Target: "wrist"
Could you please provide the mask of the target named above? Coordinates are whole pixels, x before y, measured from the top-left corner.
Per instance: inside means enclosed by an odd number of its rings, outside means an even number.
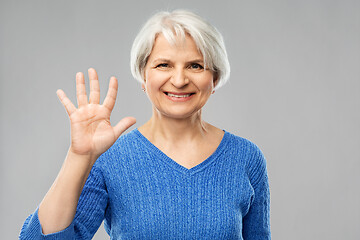
[[[67,158],[74,159],[74,161],[79,161],[88,163],[92,165],[94,164],[96,160],[99,156],[96,155],[90,152],[88,153],[79,153],[75,151],[74,150],[70,145],[70,147],[68,151]]]
[[[83,174],[87,175],[90,171],[97,158],[93,155],[91,154],[79,154],[73,151],[71,147],[70,147],[67,154],[64,164],[68,169],[71,169],[82,172]]]

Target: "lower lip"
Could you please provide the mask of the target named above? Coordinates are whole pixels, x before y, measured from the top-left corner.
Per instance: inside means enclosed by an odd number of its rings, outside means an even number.
[[[168,95],[164,93],[167,98],[172,101],[177,102],[184,102],[190,100],[194,94],[189,95],[191,96],[185,97],[174,97],[168,96]]]

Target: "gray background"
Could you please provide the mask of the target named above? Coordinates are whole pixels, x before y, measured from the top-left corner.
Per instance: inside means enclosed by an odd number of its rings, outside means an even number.
[[[271,222],[273,239],[279,240],[298,239],[360,239],[360,152],[360,1],[354,0],[252,1],[170,1],[160,0],[124,2],[120,1],[0,1],[0,99],[1,127],[0,152],[1,216],[0,231],[1,239],[16,239],[25,218],[35,210],[57,175],[69,145],[69,120],[55,93],[58,88],[62,89],[75,101],[75,73],[93,67],[98,71],[101,82],[102,92],[105,93],[110,76],[115,75],[119,80],[119,95],[112,118],[113,123],[128,115],[137,117],[139,127],[151,116],[151,106],[138,83],[132,78],[129,67],[129,55],[132,42],[140,27],[156,10],[182,8],[193,10],[207,19],[223,33],[228,50],[232,71],[230,82],[212,96],[204,111],[204,119],[219,127],[255,142],[263,151],[267,159],[271,191]],[[95,239],[107,239],[102,226]]]

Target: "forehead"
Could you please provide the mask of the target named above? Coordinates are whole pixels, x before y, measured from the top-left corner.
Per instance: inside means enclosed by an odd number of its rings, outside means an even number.
[[[191,36],[187,34],[184,39],[180,37],[176,37],[176,41],[174,43],[170,43],[163,34],[159,34],[156,38],[150,55],[149,60],[160,57],[165,58],[192,58],[203,59],[202,55],[199,51],[197,46],[195,42]]]

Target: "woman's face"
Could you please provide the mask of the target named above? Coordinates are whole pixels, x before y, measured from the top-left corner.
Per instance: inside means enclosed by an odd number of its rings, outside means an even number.
[[[204,68],[203,56],[198,50],[194,41],[188,34],[183,44],[180,39],[177,45],[171,45],[161,33],[156,39],[152,51],[146,64],[144,74],[145,84],[143,84],[155,110],[162,115],[173,118],[187,118],[197,113],[206,103],[213,91],[214,85],[214,75],[212,71]]]

